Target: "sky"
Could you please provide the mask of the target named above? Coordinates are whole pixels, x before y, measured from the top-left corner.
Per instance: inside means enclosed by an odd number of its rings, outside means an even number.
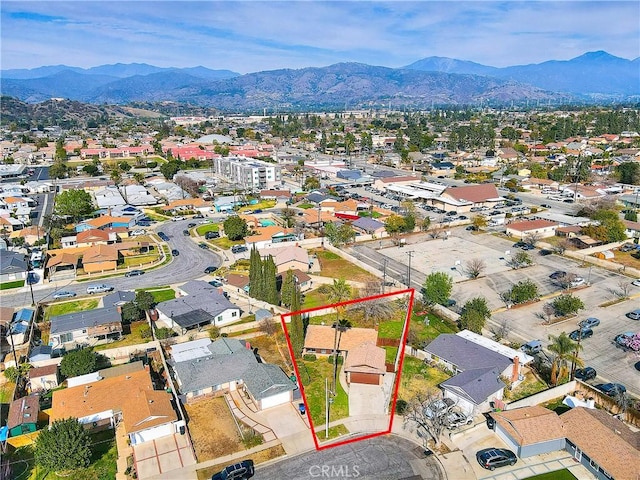
[[[603,50],[613,55],[631,60],[640,56],[640,1],[503,1],[320,1],[153,1],[6,1],[0,2],[0,69],[30,68],[60,64],[86,68],[113,63],[145,63],[161,67],[188,67],[199,66],[245,73],[284,68],[320,67],[342,62],[355,62],[397,68],[430,56],[448,57],[497,67],[538,63],[549,60],[568,60],[590,51]]]

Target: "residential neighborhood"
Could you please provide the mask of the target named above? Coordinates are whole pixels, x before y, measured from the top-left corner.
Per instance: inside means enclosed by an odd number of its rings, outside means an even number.
[[[104,456],[87,458],[82,469],[104,468],[116,479],[207,478],[238,462],[254,462],[256,478],[279,478],[291,459],[330,447],[339,451],[355,441],[407,442],[422,455],[415,460],[432,473],[418,478],[488,478],[494,467],[516,479],[563,470],[580,479],[634,479],[638,471],[640,423],[640,137],[637,110],[488,110],[414,113],[368,110],[290,115],[286,135],[279,115],[228,115],[126,120],[80,129],[2,128],[0,176],[1,384],[3,468],[11,478],[30,478],[53,434],[105,445]],[[482,132],[466,137],[471,128],[483,126]]]

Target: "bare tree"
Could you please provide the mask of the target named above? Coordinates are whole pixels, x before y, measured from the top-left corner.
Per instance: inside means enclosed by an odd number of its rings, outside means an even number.
[[[201,185],[204,185],[204,181],[197,181],[193,179],[183,175],[175,177],[174,182],[193,197],[197,197],[199,193],[199,189]]]
[[[510,257],[507,263],[513,270],[528,266],[532,264],[532,261],[528,253],[524,251],[518,251]]]
[[[570,248],[571,244],[570,240],[567,238],[563,238],[557,242],[553,249],[555,253],[562,255],[566,250]]]
[[[577,275],[573,273],[566,273],[555,280],[558,285],[564,290],[567,290],[576,279]]]
[[[387,298],[374,298],[362,301],[352,305],[353,308],[362,311],[364,316],[364,323],[368,325],[376,324],[382,319],[388,318],[393,313],[394,308],[391,302],[389,302]],[[381,286],[380,282],[373,281],[375,282],[367,282],[363,288],[359,292],[360,298],[373,297],[381,293]]]
[[[468,274],[470,278],[475,279],[482,275],[482,274],[486,268],[486,262],[482,259],[477,258],[469,260],[465,263],[464,271]]]
[[[442,399],[438,391],[431,389],[426,392],[417,394],[414,398],[407,403],[407,407],[404,416],[404,426],[410,425],[416,428],[419,436],[423,437],[427,435],[434,441],[436,445],[440,443],[440,437],[446,427],[445,420],[445,415],[441,415],[437,407],[437,402],[442,402]]]
[[[491,331],[494,336],[495,341],[499,341],[506,338],[510,332],[510,328],[507,317],[500,322],[500,324],[491,328]]]
[[[259,327],[260,331],[267,335],[271,336],[277,333],[280,329],[277,321],[275,321],[273,317],[269,317],[264,319],[259,322]]]
[[[543,307],[543,314],[545,315],[546,319],[546,323],[549,324],[551,323],[551,319],[554,314],[555,316],[555,309],[551,303],[546,303]]]
[[[621,279],[617,284],[620,290],[617,292],[617,296],[622,299],[630,297],[629,296],[630,291],[631,287],[631,284],[625,279]]]
[[[535,247],[537,243],[542,237],[540,233],[536,232],[531,232],[524,237],[523,240],[525,243],[533,247]]]
[[[431,226],[428,231],[429,232],[429,236],[433,239],[437,239],[441,237],[444,233],[446,229],[446,227],[440,222],[435,222],[437,223],[432,223]]]

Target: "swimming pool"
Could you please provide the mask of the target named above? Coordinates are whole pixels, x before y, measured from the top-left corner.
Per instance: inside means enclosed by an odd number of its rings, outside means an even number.
[[[260,219],[259,222],[262,227],[271,226],[275,226],[276,224],[274,221],[266,219]]]

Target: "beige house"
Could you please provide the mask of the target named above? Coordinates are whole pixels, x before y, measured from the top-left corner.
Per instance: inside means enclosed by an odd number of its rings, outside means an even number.
[[[320,325],[308,325],[304,345],[304,353],[324,355],[330,355],[333,351],[336,339],[336,330],[330,326]],[[338,349],[340,353],[347,352],[367,342],[377,344],[377,331],[373,329],[359,328],[354,328],[348,329],[341,334]]]
[[[348,351],[344,366],[348,384],[355,383],[377,385],[382,385],[386,367],[385,362],[386,354],[384,349],[376,346],[375,342],[367,341]]]
[[[545,238],[555,236],[556,230],[559,224],[558,223],[543,219],[538,219],[534,220],[530,220],[510,223],[506,229],[506,234],[521,239],[531,236],[536,236],[540,238]]]

